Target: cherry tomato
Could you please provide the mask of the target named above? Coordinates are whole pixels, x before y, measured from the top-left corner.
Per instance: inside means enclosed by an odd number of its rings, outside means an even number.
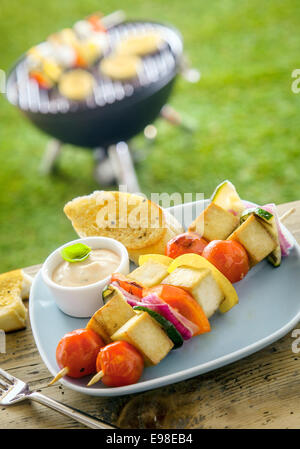
[[[137,382],[141,376],[144,368],[144,362],[143,358],[136,348],[124,341],[116,341],[101,348],[97,357],[96,366],[97,372],[102,370],[104,374],[102,381],[106,386],[115,387],[129,385]]]
[[[124,275],[120,273],[114,273],[111,278],[111,282],[117,282],[120,286],[122,288],[127,291],[127,292],[140,298],[142,298],[143,294],[143,287],[138,284],[135,282],[129,279]]]
[[[180,234],[171,239],[167,244],[165,254],[171,258],[175,258],[183,254],[188,253],[193,253],[201,255],[208,242],[199,235],[200,234],[189,232],[185,232],[187,233]]]
[[[249,270],[249,261],[247,253],[244,247],[239,243],[233,240],[228,240],[224,241],[220,240],[212,240],[205,248],[201,256],[205,257],[210,262],[233,283],[240,281],[245,277]]]
[[[56,351],[56,359],[60,369],[67,367],[68,369],[68,376],[75,378],[79,378],[96,372],[96,361],[100,348],[104,346],[104,343],[98,334],[89,329],[78,329],[64,335],[58,344]]]

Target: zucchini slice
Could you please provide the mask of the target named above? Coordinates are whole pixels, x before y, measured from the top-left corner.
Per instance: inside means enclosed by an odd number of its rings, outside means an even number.
[[[111,295],[112,295],[114,291],[114,287],[111,285],[109,284],[103,289],[102,294],[102,298],[104,303],[105,303],[109,300]]]
[[[280,245],[278,245],[275,249],[268,257],[268,261],[275,267],[276,267],[280,266],[281,262],[281,255],[282,257]]]
[[[248,217],[252,214],[256,215],[259,218],[267,223],[270,223],[270,219],[271,221],[274,217],[272,214],[265,210],[259,207],[255,207],[247,209],[241,214],[240,221],[242,223],[247,220]]]
[[[136,311],[141,311],[146,312],[154,319],[158,322],[166,333],[169,338],[171,339],[174,344],[173,350],[178,348],[182,345],[184,341],[181,335],[177,330],[173,324],[168,320],[158,313],[146,307],[142,306],[135,306],[132,308]]]

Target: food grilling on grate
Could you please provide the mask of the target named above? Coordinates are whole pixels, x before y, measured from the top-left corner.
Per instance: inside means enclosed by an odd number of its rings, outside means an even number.
[[[119,43],[130,36],[153,32],[163,36],[165,44],[159,51],[142,58],[142,69],[135,77],[122,80],[109,78],[99,71],[100,56],[91,66],[85,67],[83,58],[77,58],[73,47],[57,42],[56,38],[48,40],[38,45],[18,61],[12,69],[7,80],[7,100],[19,108],[42,131],[62,142],[89,148],[101,147],[105,148],[122,141],[127,141],[140,132],[157,118],[162,108],[168,100],[181,67],[181,61],[183,49],[182,40],[177,30],[160,23],[140,21],[126,21],[111,25],[102,19],[107,27],[107,32],[93,32],[90,36],[90,25],[82,22],[73,27],[78,41],[82,42],[88,34],[90,40],[86,42],[87,51],[84,60],[93,59],[93,47],[90,43],[104,38],[107,43],[107,49],[101,48],[103,58],[115,53]],[[78,68],[84,69],[94,77],[95,83],[92,94],[82,100],[72,100],[62,95],[58,89],[60,78],[65,72]],[[63,38],[73,41],[74,33],[63,33]],[[46,60],[47,64],[41,64]],[[47,74],[43,71],[47,68]]]
[[[31,48],[27,53],[27,64],[30,78],[35,80],[41,89],[51,89],[59,80],[64,70],[72,68],[89,68],[102,56],[103,52],[107,49],[108,41],[105,28],[101,24],[101,18],[95,15],[78,22],[77,21],[73,28],[67,28],[60,31],[49,36],[45,42]]]
[[[58,86],[59,92],[64,96],[71,100],[77,101],[82,100],[86,98],[92,94],[95,81],[93,77],[90,73],[85,70],[81,69],[74,69],[76,70],[71,70],[63,74],[60,79]]]
[[[91,69],[98,60],[104,55],[109,46],[106,30],[101,21],[101,15],[95,14],[83,20],[76,22],[72,28],[66,28],[49,36],[45,42],[31,48],[27,53],[27,62],[29,77],[37,82],[41,89],[50,90],[58,83],[65,70],[79,68]],[[100,73],[114,80],[126,81],[135,78],[138,74],[142,66],[142,62],[139,58],[156,52],[162,49],[166,43],[159,32],[146,32],[141,30],[136,34],[121,38],[120,43],[110,50],[110,55],[100,62]],[[75,98],[65,94],[59,89],[61,94],[70,99],[80,100],[86,98],[85,94]],[[69,87],[72,92],[73,87]]]
[[[122,41],[116,48],[116,52],[123,54],[135,55],[140,56],[145,56],[153,53],[161,49],[165,42],[160,34],[155,32],[147,33],[142,33],[138,35],[130,36]]]
[[[134,55],[124,54],[126,55],[118,54],[112,54],[101,61],[99,66],[100,72],[106,76],[113,79],[118,80],[126,80],[131,79],[136,77],[141,69],[142,65],[142,62],[140,58]]]

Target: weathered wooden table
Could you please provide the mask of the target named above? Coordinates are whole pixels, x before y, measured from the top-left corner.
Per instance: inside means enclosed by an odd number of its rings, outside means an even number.
[[[139,394],[114,398],[102,398],[86,396],[66,388],[59,384],[46,387],[52,377],[39,356],[28,322],[28,329],[7,335],[6,354],[0,354],[0,366],[28,383],[34,389],[38,389],[46,395],[123,428],[172,428],[176,429],[209,428],[300,428],[300,356],[292,352],[292,341],[291,332],[282,339],[253,355],[212,372],[176,384]],[[10,407],[0,407],[0,428],[83,428],[83,426],[41,405],[27,401]],[[300,201],[279,206],[280,215],[292,207],[296,207],[296,212],[286,219],[285,224],[300,243]]]

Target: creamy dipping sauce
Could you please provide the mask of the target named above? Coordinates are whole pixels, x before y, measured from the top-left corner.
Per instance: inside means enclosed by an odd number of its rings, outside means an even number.
[[[88,258],[80,262],[71,262],[64,261],[53,271],[52,280],[58,284],[64,286],[72,287],[83,286],[95,283],[107,277],[116,271],[121,261],[121,259],[119,255],[113,251],[105,249],[96,249],[91,251]]]

